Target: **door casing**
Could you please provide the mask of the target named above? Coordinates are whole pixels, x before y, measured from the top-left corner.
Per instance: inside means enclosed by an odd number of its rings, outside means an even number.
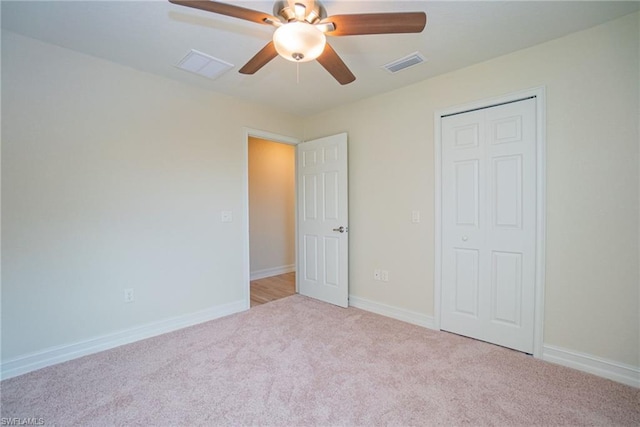
[[[532,97],[536,98],[536,220],[535,283],[534,336],[534,357],[542,359],[543,341],[545,262],[546,208],[546,176],[545,172],[546,144],[546,106],[545,87],[538,87],[494,98],[486,99],[437,111],[434,114],[435,175],[435,252],[434,275],[434,327],[440,330],[441,310],[442,268],[442,147],[441,120],[443,116],[477,110]]]

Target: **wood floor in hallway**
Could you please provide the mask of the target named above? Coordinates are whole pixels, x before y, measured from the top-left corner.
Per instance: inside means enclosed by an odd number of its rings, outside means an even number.
[[[250,283],[250,306],[252,307],[283,298],[295,294],[295,272],[274,276],[252,281]]]

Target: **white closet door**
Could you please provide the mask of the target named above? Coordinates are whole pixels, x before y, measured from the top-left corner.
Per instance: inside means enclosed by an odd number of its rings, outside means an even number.
[[[508,347],[528,353],[533,353],[534,328],[536,212],[536,101],[535,98],[442,118],[442,274],[441,329]]]

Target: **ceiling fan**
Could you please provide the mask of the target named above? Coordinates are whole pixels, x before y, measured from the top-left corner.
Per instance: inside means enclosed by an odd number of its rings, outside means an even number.
[[[335,51],[326,41],[326,35],[336,36],[405,33],[421,33],[426,25],[426,14],[421,12],[375,13],[338,15],[328,16],[323,5],[318,0],[280,0],[275,2],[272,15],[251,9],[220,2],[207,0],[168,0],[172,3],[276,27],[272,40],[238,71],[243,74],[254,74],[278,55],[292,62],[307,62],[315,59],[342,85],[353,82],[356,78]]]

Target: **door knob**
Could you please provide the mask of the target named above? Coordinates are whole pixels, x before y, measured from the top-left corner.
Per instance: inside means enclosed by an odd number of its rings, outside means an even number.
[[[332,230],[338,232],[343,233],[349,230],[345,227],[343,226],[339,226],[341,227],[335,228]]]
[[[467,241],[468,239],[468,237],[467,236],[463,236],[462,239],[462,241]]]

